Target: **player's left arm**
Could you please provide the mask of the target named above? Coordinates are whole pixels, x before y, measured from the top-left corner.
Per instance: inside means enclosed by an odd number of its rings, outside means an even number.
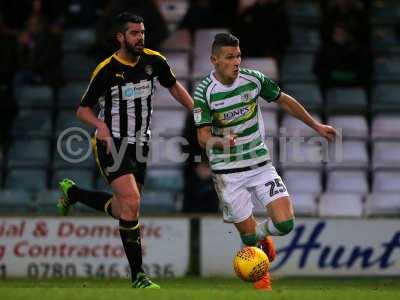
[[[173,97],[190,111],[192,111],[194,103],[192,98],[185,88],[182,85],[179,81],[176,81],[174,85],[168,89]]]
[[[323,124],[315,120],[298,101],[289,95],[282,92],[276,102],[285,112],[286,112],[300,120],[309,126],[317,132],[322,136],[326,138],[330,141],[333,141],[338,134],[335,128],[331,126]]]
[[[160,83],[163,87],[167,88],[173,97],[190,111],[192,111],[194,105],[193,103],[193,99],[180,82],[176,79],[175,75],[168,64],[164,57],[160,56],[158,61],[158,65],[159,75],[158,79]]]

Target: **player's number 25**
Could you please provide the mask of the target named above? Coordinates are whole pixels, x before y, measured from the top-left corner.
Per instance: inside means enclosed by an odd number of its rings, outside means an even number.
[[[272,197],[277,194],[280,193],[282,193],[286,191],[286,189],[280,178],[276,178],[276,179],[270,181],[265,184],[266,187],[269,187],[270,195],[270,197]]]

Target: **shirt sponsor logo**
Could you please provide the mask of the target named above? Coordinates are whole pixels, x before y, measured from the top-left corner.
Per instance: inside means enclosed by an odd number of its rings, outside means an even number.
[[[124,95],[124,96],[129,98],[133,96],[134,94],[134,89],[132,88],[127,88],[126,90],[125,88]]]
[[[134,86],[135,98],[147,97],[148,96],[151,94],[151,82],[149,81],[143,80],[145,81],[140,81],[140,83],[132,85]]]
[[[245,115],[250,111],[249,107],[244,107],[242,108],[237,109],[230,111],[229,111],[223,114],[223,120],[228,121],[229,121],[236,118],[241,117]]]
[[[143,80],[138,83],[135,84],[131,83],[126,83],[128,84],[122,86],[122,93],[125,101],[126,100],[131,100],[139,98],[145,98],[151,95],[152,93],[151,81],[145,80]]]

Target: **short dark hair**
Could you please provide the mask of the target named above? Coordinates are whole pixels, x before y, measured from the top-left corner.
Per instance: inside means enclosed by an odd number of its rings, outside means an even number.
[[[226,46],[235,47],[239,46],[239,39],[235,36],[231,34],[227,33],[219,33],[215,35],[214,40],[212,44],[212,48],[211,50],[213,55],[217,53],[220,49],[222,47]]]
[[[128,22],[135,23],[143,23],[144,21],[142,17],[128,12],[122,12],[115,17],[113,23],[113,33],[115,34],[119,32],[124,33],[126,29],[126,25]]]

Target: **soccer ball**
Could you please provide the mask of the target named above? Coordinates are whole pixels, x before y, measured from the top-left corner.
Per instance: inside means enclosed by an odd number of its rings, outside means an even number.
[[[259,280],[267,273],[270,263],[268,258],[266,254],[260,249],[256,247],[245,247],[236,253],[234,259],[233,264],[235,272],[239,278],[245,281],[254,282]]]

